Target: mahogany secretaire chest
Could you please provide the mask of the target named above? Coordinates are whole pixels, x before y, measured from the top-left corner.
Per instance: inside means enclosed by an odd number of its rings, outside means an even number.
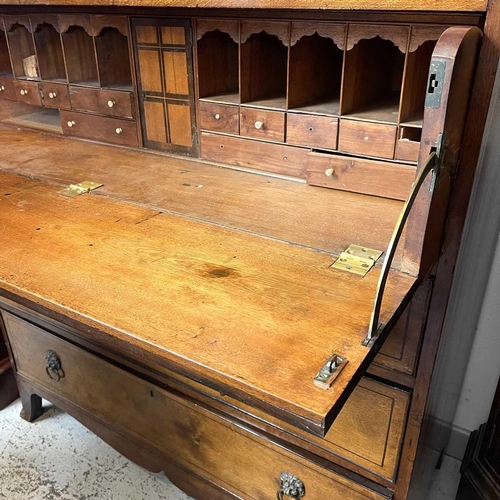
[[[66,410],[122,453],[150,470],[161,471],[195,499],[425,499],[425,469],[436,465],[417,449],[423,438],[429,389],[499,54],[500,3],[495,0],[445,1],[183,0],[129,0],[0,1],[0,322],[23,403],[23,417],[31,421],[41,414],[41,396]]]

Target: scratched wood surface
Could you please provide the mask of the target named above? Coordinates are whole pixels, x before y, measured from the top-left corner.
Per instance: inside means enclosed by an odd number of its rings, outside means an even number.
[[[352,243],[382,250],[386,249],[402,206],[402,202],[306,185],[302,183],[221,168],[176,157],[168,157],[84,142],[27,131],[17,130],[3,126],[0,130],[0,169],[64,185],[87,180],[102,182],[105,186],[95,193],[145,205],[155,209],[188,215],[192,217],[329,252],[338,255]],[[362,218],[358,214],[362,203],[364,208]],[[0,117],[3,104],[0,100]]]
[[[487,0],[388,0],[384,1],[370,0],[265,0],[136,0],[0,0],[0,5],[31,5],[98,6],[129,7],[133,6],[144,7],[176,7],[199,8],[235,8],[258,9],[304,9],[327,10],[358,10],[399,11],[453,11],[460,12],[487,11]]]
[[[0,221],[3,241],[10,243],[0,247],[0,283],[2,291],[30,301],[103,334],[111,345],[140,357],[152,358],[164,366],[215,382],[227,393],[237,390],[310,422],[311,428],[324,429],[325,418],[345,395],[344,391],[370,352],[361,345],[369,321],[379,270],[375,268],[363,278],[329,268],[333,258],[326,254],[258,236],[93,195],[70,199],[57,195],[57,187],[1,172]],[[391,276],[386,292],[381,321],[387,322],[416,280],[395,272]],[[329,391],[315,387],[312,378],[332,353],[344,355],[349,361]]]

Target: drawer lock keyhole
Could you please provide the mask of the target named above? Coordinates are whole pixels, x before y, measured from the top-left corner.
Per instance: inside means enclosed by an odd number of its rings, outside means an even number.
[[[51,350],[47,350],[45,353],[46,367],[46,372],[50,379],[58,383],[62,377],[63,379],[65,375],[61,365],[61,362],[58,356],[55,352]]]
[[[288,472],[282,472],[279,479],[280,487],[277,492],[277,500],[285,500],[290,498],[296,500],[302,499],[305,495],[305,487],[303,483],[299,478]]]

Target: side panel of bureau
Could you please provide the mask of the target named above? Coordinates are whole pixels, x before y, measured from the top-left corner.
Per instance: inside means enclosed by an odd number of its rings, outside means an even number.
[[[18,374],[59,395],[114,426],[125,428],[152,446],[171,456],[174,461],[243,498],[274,498],[278,489],[280,473],[286,471],[296,475],[304,482],[309,500],[322,499],[376,500],[391,497],[371,490],[314,463],[246,428],[223,418],[196,404],[179,397],[133,375],[8,313],[2,313]],[[61,364],[58,369],[47,367],[48,359],[56,359]]]

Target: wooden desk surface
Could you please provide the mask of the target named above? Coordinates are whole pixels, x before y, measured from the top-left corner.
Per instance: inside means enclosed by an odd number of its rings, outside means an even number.
[[[61,321],[76,320],[91,336],[97,336],[104,345],[150,363],[206,380],[223,393],[240,395],[275,406],[286,415],[302,419],[319,433],[329,412],[341,396],[369,351],[360,344],[366,333],[379,271],[375,268],[364,278],[331,269],[332,257],[324,253],[256,235],[153,210],[91,194],[69,199],[57,194],[59,187],[0,172],[0,224],[2,239],[0,252],[0,292],[13,294],[61,317]],[[329,391],[315,387],[311,379],[333,352],[346,356],[349,362]],[[382,322],[390,317],[416,280],[394,272],[387,287]]]

